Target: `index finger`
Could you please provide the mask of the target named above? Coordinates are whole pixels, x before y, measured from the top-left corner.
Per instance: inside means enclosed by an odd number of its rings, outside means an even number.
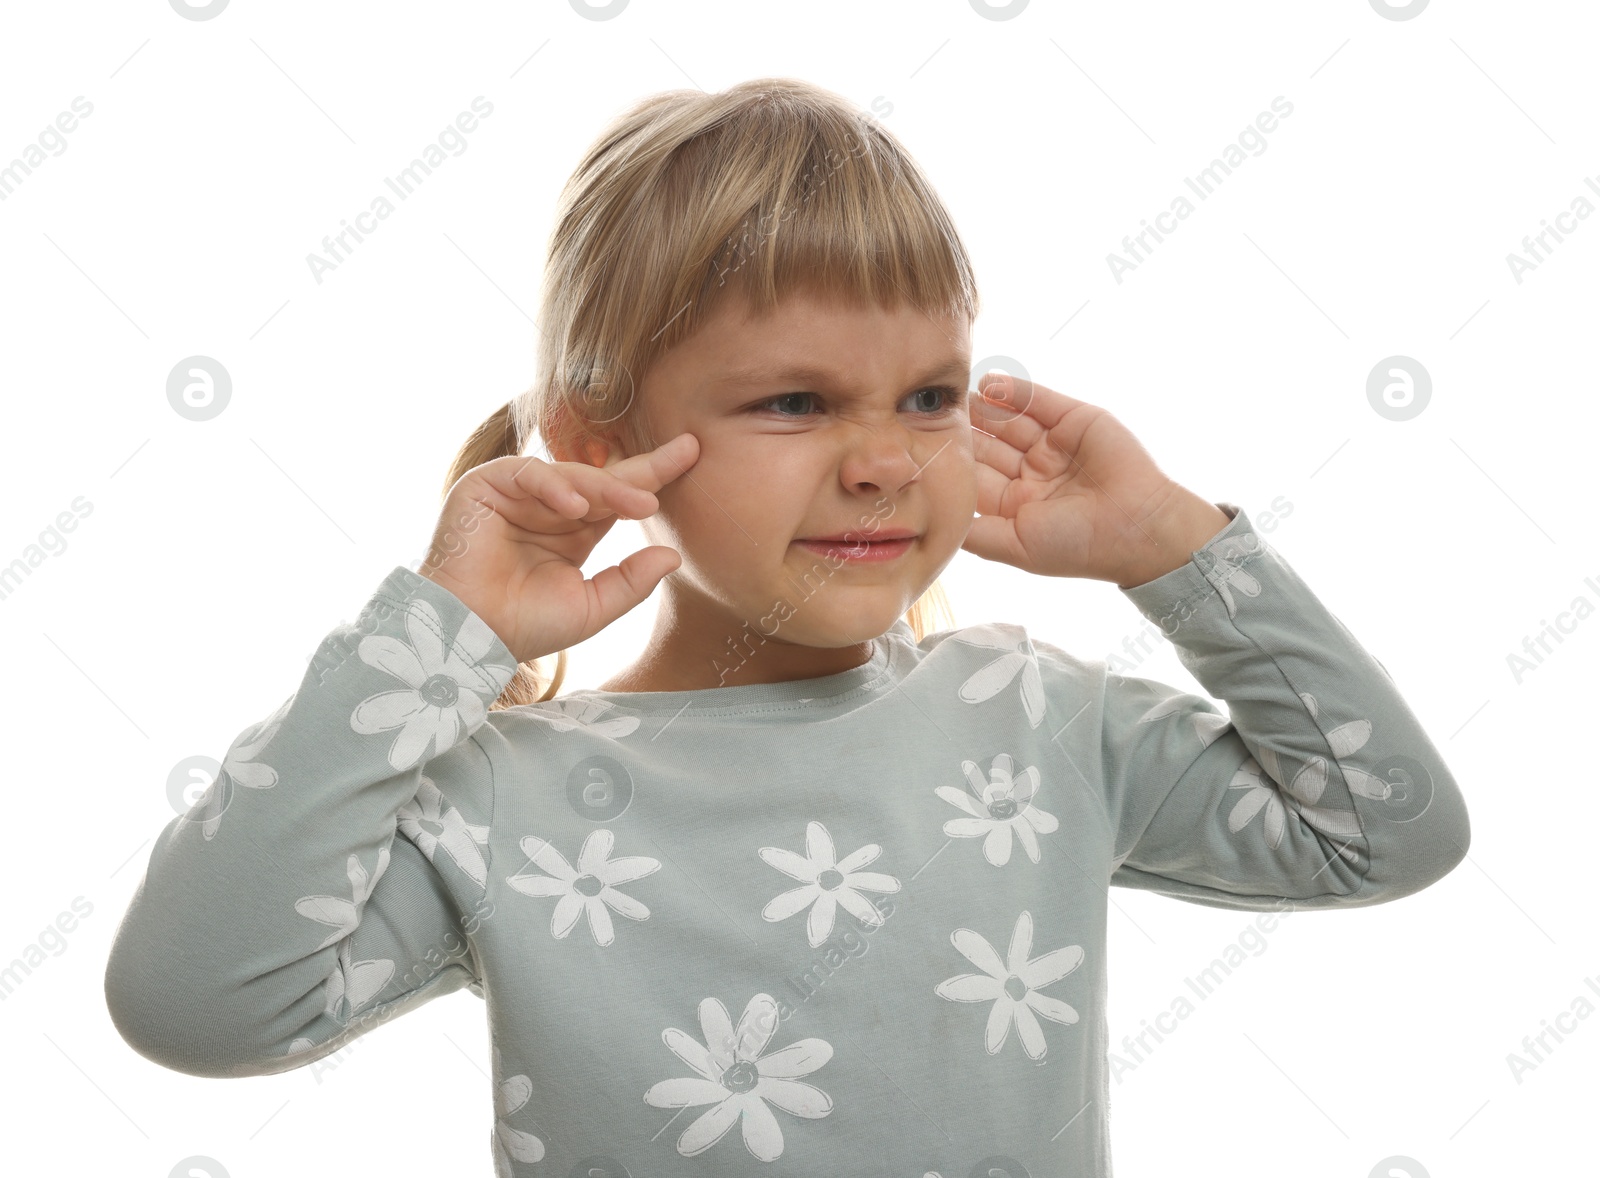
[[[678,477],[695,464],[699,456],[699,441],[692,433],[685,432],[651,450],[621,460],[608,468],[609,473],[652,493]]]

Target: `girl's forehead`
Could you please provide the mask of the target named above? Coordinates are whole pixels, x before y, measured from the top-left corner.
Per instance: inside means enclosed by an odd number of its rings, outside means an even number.
[[[859,373],[863,362],[915,370],[929,379],[958,375],[969,360],[969,318],[960,312],[932,315],[906,302],[887,308],[854,306],[842,300],[793,295],[760,315],[734,295],[732,308],[718,307],[697,329],[656,358],[646,383],[680,385],[687,382],[711,397],[727,390],[798,382],[836,387],[849,383],[848,372]]]
[[[795,353],[803,345],[809,355],[814,346],[824,341],[836,348],[847,345],[872,350],[934,346],[947,342],[952,347],[964,347],[970,334],[970,322],[963,313],[930,313],[908,303],[888,308],[814,302],[781,304],[764,314],[746,313],[711,316],[699,329],[680,343],[689,350],[729,356],[732,363],[767,363],[772,357]]]

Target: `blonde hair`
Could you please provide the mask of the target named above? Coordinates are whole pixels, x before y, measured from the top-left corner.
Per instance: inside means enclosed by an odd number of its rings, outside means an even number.
[[[659,446],[635,404],[636,382],[659,356],[687,337],[727,298],[738,296],[759,316],[791,294],[804,293],[856,307],[909,305],[931,315],[978,315],[978,297],[970,260],[949,215],[915,162],[891,132],[832,92],[794,78],[764,78],[743,82],[717,94],[677,89],[646,97],[618,116],[590,146],[561,193],[543,276],[535,382],[529,390],[490,414],[459,449],[444,483],[445,494],[468,470],[498,457],[521,454],[525,440],[538,433],[551,453],[592,455],[591,446],[627,438],[629,454]],[[541,691],[534,661],[522,663],[492,709],[520,706],[554,698],[566,673],[567,650],[561,650],[550,683]],[[936,580],[904,616],[919,641],[932,630],[935,609],[954,622],[942,589]]]

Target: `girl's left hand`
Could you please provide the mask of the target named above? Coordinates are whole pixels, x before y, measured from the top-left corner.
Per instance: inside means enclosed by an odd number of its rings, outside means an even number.
[[[980,382],[982,395],[970,399],[979,513],[962,547],[977,555],[1042,575],[1099,579],[1121,584],[1140,584],[1161,561],[1176,511],[1190,509],[1197,497],[1162,473],[1139,441],[1107,410],[1028,381],[987,373]],[[1187,558],[1187,551],[1173,555],[1172,568]]]

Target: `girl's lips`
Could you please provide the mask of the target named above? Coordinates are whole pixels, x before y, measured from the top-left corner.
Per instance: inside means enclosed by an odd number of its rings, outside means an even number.
[[[822,541],[800,540],[795,543],[818,554],[856,562],[872,562],[894,560],[908,551],[916,536],[896,540],[876,541]]]

